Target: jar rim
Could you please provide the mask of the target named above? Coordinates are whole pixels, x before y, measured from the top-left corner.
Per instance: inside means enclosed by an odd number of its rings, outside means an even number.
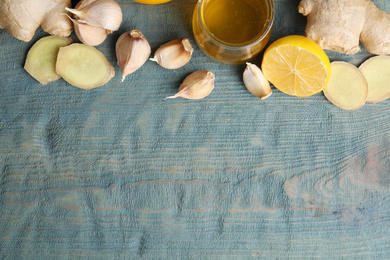
[[[204,5],[209,0],[198,0],[197,9],[199,25],[201,29],[204,34],[209,36],[209,40],[213,42],[214,44],[219,46],[225,49],[234,50],[239,50],[249,48],[256,45],[260,42],[265,38],[266,38],[269,33],[272,29],[275,18],[275,5],[273,0],[263,0],[267,5],[267,18],[263,29],[256,37],[251,40],[246,44],[234,45],[236,44],[230,44],[220,39],[213,34],[207,26],[204,17]]]

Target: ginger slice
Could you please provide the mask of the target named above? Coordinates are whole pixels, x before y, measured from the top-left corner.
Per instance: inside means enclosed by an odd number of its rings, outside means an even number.
[[[81,89],[92,89],[104,85],[115,76],[115,70],[111,63],[107,59],[102,52],[93,47],[79,43],[75,43],[68,46],[60,48],[57,59],[56,70],[61,77],[70,84]]]
[[[56,80],[61,77],[55,71],[57,56],[60,47],[63,47],[69,45],[73,42],[71,38],[68,38],[56,36],[46,36],[37,41],[31,48],[28,53],[26,59],[24,69],[33,77],[43,85]]]
[[[390,56],[375,56],[370,58],[360,65],[359,68],[365,77],[367,81],[368,87],[368,93],[367,102],[372,103],[376,103],[388,99],[390,96]]]
[[[331,103],[340,108],[346,110],[355,110],[361,108],[365,104],[367,97],[368,89],[367,82],[364,76],[359,69],[355,66],[349,63],[341,61],[336,61],[331,63],[331,74],[327,85],[323,91],[324,95]]]

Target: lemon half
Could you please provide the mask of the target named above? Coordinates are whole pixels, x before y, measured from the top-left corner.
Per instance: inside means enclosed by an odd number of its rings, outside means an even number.
[[[152,5],[166,3],[172,1],[170,0],[133,0],[136,2],[144,4],[148,4]]]
[[[315,42],[303,36],[296,35],[292,35],[281,38],[270,45],[266,50],[263,57],[262,66],[262,70],[266,78],[278,89],[282,92],[292,96],[305,97],[319,93],[324,89],[329,79],[331,68],[329,58],[322,48]]]

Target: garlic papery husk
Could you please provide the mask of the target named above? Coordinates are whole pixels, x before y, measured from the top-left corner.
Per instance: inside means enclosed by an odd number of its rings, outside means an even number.
[[[168,98],[175,98],[180,97],[188,99],[201,99],[209,95],[212,91],[214,87],[215,75],[211,71],[203,70],[193,72],[193,73],[187,76],[181,85],[178,93],[173,96],[166,97]]]
[[[126,76],[134,72],[140,68],[148,59],[151,53],[151,48],[148,42],[140,30],[133,30],[122,34],[118,39],[116,45],[116,54],[119,65],[122,71],[122,83]]]
[[[94,26],[103,28],[110,31],[114,31],[118,30],[122,21],[122,11],[119,5],[116,1],[112,0],[82,0],[76,9],[66,8],[65,9],[76,17],[73,17],[80,22],[88,24]]]
[[[244,70],[243,77],[244,84],[249,91],[254,95],[260,98],[261,99],[265,99],[272,95],[272,91],[269,82],[265,77],[259,67],[254,64],[248,63],[246,63],[247,65],[246,69]]]
[[[89,5],[94,2],[99,1],[101,0],[82,0],[80,1],[76,4],[75,9],[80,9],[85,7]]]
[[[81,42],[90,46],[95,46],[99,45],[104,42],[104,41],[107,37],[108,33],[106,29],[99,27],[94,26],[80,22],[77,20],[70,17],[69,17],[72,22],[73,22],[74,26],[74,30],[76,35]]]
[[[192,56],[193,48],[190,42],[187,38],[181,38],[169,42],[161,46],[157,49],[155,53],[154,58],[149,59],[156,62],[164,68],[169,69],[176,69],[181,67],[188,63]]]

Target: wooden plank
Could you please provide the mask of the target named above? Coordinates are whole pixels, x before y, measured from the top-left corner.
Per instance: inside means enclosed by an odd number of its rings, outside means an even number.
[[[20,42],[0,30],[0,259],[78,259],[82,258],[115,259],[242,259],[249,258],[272,259],[284,258],[363,259],[389,259],[390,187],[389,168],[389,101],[367,105],[356,111],[343,111],[329,103],[321,93],[305,99],[290,97],[275,89],[271,98],[261,101],[246,90],[242,82],[243,65],[232,66],[217,64],[204,56],[194,42],[191,30],[191,16],[196,0],[173,1],[165,5],[150,6],[120,0],[125,18],[120,30],[112,35],[99,48],[115,66],[117,75],[109,84],[90,91],[83,91],[70,86],[61,79],[42,87],[22,69],[25,57],[30,45],[45,34],[39,29],[31,43]],[[188,37],[194,44],[195,51],[191,63],[177,70],[167,71],[151,61],[122,83],[113,48],[116,40],[123,31],[139,28],[149,40],[154,51],[161,44],[178,37]],[[198,69],[210,69],[216,74],[216,88],[210,96],[200,102],[181,99],[165,100],[166,96],[173,95],[186,75]],[[299,1],[277,0],[276,4],[277,18],[271,41],[288,34],[303,34],[306,20],[296,10]],[[349,56],[327,51],[331,60],[343,60],[358,64],[371,55],[364,50],[357,55]],[[374,2],[382,8],[390,11],[389,2],[383,0]]]

